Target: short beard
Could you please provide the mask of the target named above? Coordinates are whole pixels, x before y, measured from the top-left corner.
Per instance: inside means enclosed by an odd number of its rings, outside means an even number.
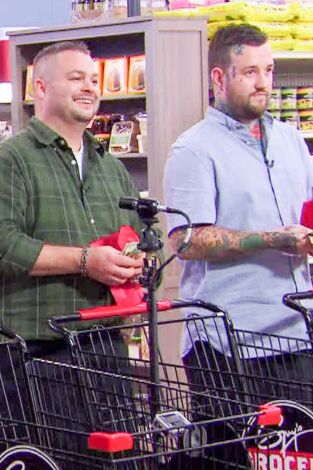
[[[215,101],[214,107],[218,110],[222,112],[233,119],[241,122],[252,121],[261,117],[266,110],[267,104],[263,109],[259,111],[256,109],[249,107],[242,108],[231,106],[226,102],[222,102],[218,100]]]

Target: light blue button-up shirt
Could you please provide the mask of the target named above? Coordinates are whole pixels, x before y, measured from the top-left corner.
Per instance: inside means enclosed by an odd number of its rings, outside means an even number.
[[[209,108],[204,119],[180,136],[172,147],[165,171],[165,201],[168,206],[180,209],[187,213],[194,224],[210,224],[235,230],[264,231],[299,223],[303,202],[312,198],[313,176],[313,160],[300,133],[290,125],[273,120],[267,112],[262,119],[268,142],[266,158],[270,165],[266,165],[260,146],[250,134],[248,126],[236,121],[215,109]],[[221,305],[229,312],[236,328],[308,339],[304,322],[300,314],[282,305],[282,297],[285,293],[312,289],[307,258],[287,255],[277,250],[265,250],[233,262],[182,261],[181,297],[191,299],[202,299]],[[186,223],[181,216],[172,214],[168,216],[168,232]],[[183,354],[188,352],[194,339],[185,334]],[[209,333],[213,345],[220,349],[216,333],[213,328]],[[192,309],[186,313],[202,313]],[[226,339],[223,335],[224,346],[227,351]]]

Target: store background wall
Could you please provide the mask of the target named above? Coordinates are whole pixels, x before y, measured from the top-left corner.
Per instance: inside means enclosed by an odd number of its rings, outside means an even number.
[[[22,28],[28,26],[40,27],[66,24],[70,22],[71,10],[71,0],[11,0],[6,3],[6,7],[1,10],[0,21],[0,27],[5,26],[8,30],[10,26]]]

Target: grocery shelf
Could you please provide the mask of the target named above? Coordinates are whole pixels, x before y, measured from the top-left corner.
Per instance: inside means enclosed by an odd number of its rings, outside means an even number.
[[[131,100],[142,99],[146,98],[146,94],[144,93],[145,94],[128,95],[124,95],[106,96],[101,96],[101,101],[107,101],[126,100]]]
[[[123,154],[112,154],[115,156],[120,159],[134,159],[132,158],[139,159],[145,159],[147,158],[147,154],[141,153],[125,153]]]
[[[313,59],[313,51],[273,51],[273,55],[274,59],[278,59],[295,60],[293,59],[299,60],[306,59],[308,60]]]
[[[313,139],[313,130],[309,130],[311,131],[301,131],[301,135],[302,134],[304,138],[309,139]]]

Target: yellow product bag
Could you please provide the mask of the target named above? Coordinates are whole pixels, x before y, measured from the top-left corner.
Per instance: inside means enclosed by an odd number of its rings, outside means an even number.
[[[292,16],[293,21],[302,22],[312,22],[313,24],[313,5],[308,5],[297,3],[293,3],[289,5],[289,9]]]
[[[294,23],[290,24],[290,28],[292,36],[297,39],[313,39],[313,22],[311,23]]]
[[[240,2],[233,2],[223,3],[211,5],[204,7],[197,7],[197,10],[200,16],[206,16],[209,22],[217,22],[231,20],[241,20],[242,22],[246,20],[246,12],[247,4],[244,2],[238,1]]]
[[[313,50],[313,40],[304,40],[294,39],[294,45],[293,49],[294,51],[305,52],[312,52]]]
[[[269,42],[273,50],[278,51],[283,50],[281,51],[288,50],[294,50],[294,45],[295,41],[290,35],[289,37],[281,38],[269,38]]]
[[[246,19],[249,23],[250,21],[271,22],[285,22],[289,21],[293,18],[293,14],[290,11],[288,5],[282,4],[279,5],[267,3],[248,3],[246,11]]]
[[[289,37],[291,34],[290,29],[290,25],[289,23],[277,22],[266,22],[253,21],[249,22],[249,23],[257,27],[258,27],[270,37],[268,38],[282,38]]]

